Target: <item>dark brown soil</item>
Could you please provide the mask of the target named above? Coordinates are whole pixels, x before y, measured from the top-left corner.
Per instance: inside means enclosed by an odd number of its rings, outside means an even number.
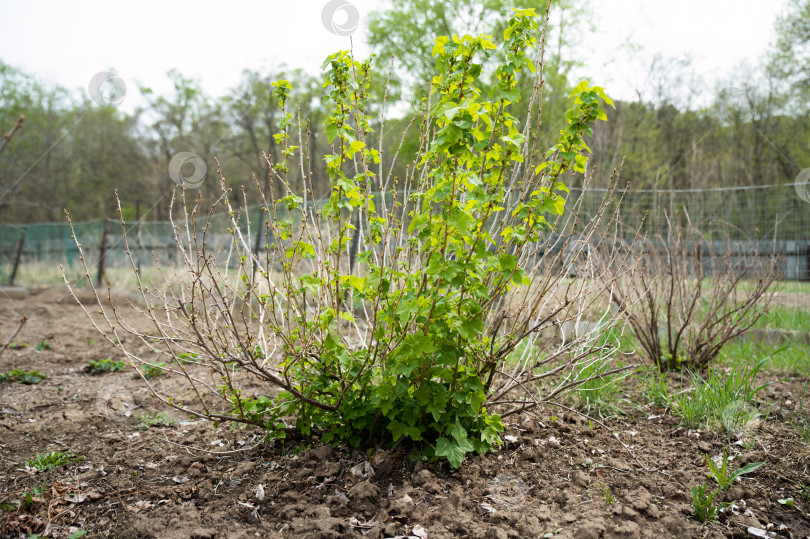
[[[78,307],[58,290],[48,290],[23,300],[0,299],[0,340],[11,334],[22,310],[32,315],[32,322],[15,340],[31,346],[7,351],[0,360],[0,373],[16,368],[41,371],[49,377],[37,385],[0,384],[0,500],[0,537],[24,537],[27,532],[61,539],[83,529],[89,537],[155,538],[274,537],[468,537],[500,539],[530,537],[745,537],[753,527],[773,532],[775,537],[810,537],[810,489],[810,450],[780,417],[780,407],[795,407],[800,380],[780,381],[769,387],[765,398],[772,412],[757,428],[747,448],[737,445],[735,463],[762,462],[766,463],[719,496],[732,503],[713,525],[702,525],[692,518],[691,486],[709,483],[704,454],[718,455],[727,444],[723,435],[679,429],[677,417],[646,406],[637,387],[627,387],[627,416],[606,421],[609,431],[575,414],[552,408],[509,419],[506,443],[500,453],[469,457],[455,474],[439,463],[413,463],[404,450],[333,448],[305,438],[265,444],[260,432],[190,421],[169,410],[178,424],[138,431],[138,414],[160,410],[131,371],[94,376],[83,371],[88,359],[122,359],[120,352],[100,339]],[[84,460],[38,474],[26,469],[26,462],[38,453],[69,450]],[[45,491],[15,509],[15,502],[44,483]],[[178,395],[186,391],[177,380],[155,380],[159,384],[175,384]],[[53,348],[39,351],[32,347],[45,339]],[[796,500],[792,508],[777,502],[788,496]]]

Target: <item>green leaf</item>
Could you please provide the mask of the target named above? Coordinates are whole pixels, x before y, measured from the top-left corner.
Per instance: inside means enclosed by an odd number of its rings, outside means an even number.
[[[461,441],[453,439],[452,441],[445,437],[440,437],[437,441],[435,452],[436,457],[444,457],[450,462],[452,469],[458,469],[466,456],[467,453],[474,451],[472,444],[466,440]]]
[[[453,209],[448,217],[447,222],[449,225],[461,231],[465,232],[469,231],[474,219],[469,214],[458,208],[453,208]]]
[[[347,150],[347,156],[351,157],[357,152],[363,149],[366,145],[362,141],[354,140],[349,146]]]
[[[445,48],[444,46],[450,39],[446,36],[441,36],[436,38],[434,48],[433,46],[432,55],[436,56],[437,55],[445,52]]]
[[[446,433],[451,436],[457,441],[467,441],[467,431],[460,423],[457,416],[455,423],[448,426],[446,430]]]
[[[303,289],[316,295],[321,284],[321,280],[317,277],[312,275],[306,275],[299,278]]]
[[[388,425],[388,429],[391,431],[394,443],[398,440],[403,437],[408,426],[401,422],[397,420],[392,420]]]
[[[479,316],[474,318],[465,320],[460,323],[458,327],[459,332],[463,338],[469,341],[477,338],[483,330],[483,321]]]
[[[764,464],[763,462],[758,462],[756,463],[750,463],[741,468],[740,468],[733,473],[730,479],[730,482],[733,482],[738,476],[749,473],[753,472]]]

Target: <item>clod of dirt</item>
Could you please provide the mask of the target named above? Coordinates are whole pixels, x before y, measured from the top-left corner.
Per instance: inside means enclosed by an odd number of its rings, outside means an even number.
[[[565,507],[568,503],[572,501],[573,497],[567,490],[561,490],[554,495],[553,500],[558,503],[561,507]]]
[[[246,461],[238,464],[232,475],[237,478],[242,476],[254,469],[257,463],[250,461]]]
[[[309,450],[308,455],[312,459],[320,461],[326,461],[332,457],[334,450],[332,446],[328,445],[325,445]]]
[[[349,499],[343,494],[338,492],[334,495],[327,496],[325,502],[330,509],[333,516],[340,517],[348,517],[351,513],[348,507]]]
[[[581,471],[578,471],[572,474],[572,479],[575,484],[581,487],[586,487],[590,480],[587,474]]]
[[[640,518],[640,514],[634,509],[630,507],[626,506],[622,506],[622,510],[621,515],[626,519],[634,522],[638,522]]]
[[[611,530],[614,537],[633,539],[640,539],[640,527],[636,522],[628,521],[621,524],[614,525]]]
[[[508,539],[509,537],[507,532],[501,528],[496,526],[488,529],[485,535],[485,539]]]
[[[687,535],[687,530],[688,528],[683,520],[681,520],[674,516],[667,516],[663,518],[661,522],[666,530],[674,536],[677,537],[681,537]]]
[[[420,487],[425,491],[432,494],[438,494],[442,492],[441,487],[438,482],[435,475],[427,469],[423,469],[412,476],[412,483]]]
[[[379,488],[371,483],[371,482],[367,480],[357,484],[349,490],[348,495],[352,500],[360,501],[373,500],[378,496],[380,492]]]
[[[537,448],[533,448],[529,447],[524,449],[521,453],[521,458],[530,462],[539,463],[543,462],[545,455],[541,450]]]
[[[321,478],[334,476],[340,472],[341,468],[340,464],[338,462],[330,461],[331,462],[326,462],[316,470],[315,475],[316,477]]]
[[[406,517],[410,516],[415,504],[412,498],[407,494],[405,494],[400,498],[392,502],[389,509],[392,514],[401,516]]]
[[[539,537],[543,535],[545,531],[545,526],[541,523],[541,519],[533,515],[526,516],[524,515],[513,525],[519,533],[520,537]],[[542,511],[537,513],[538,514],[542,514]],[[547,519],[550,518],[550,512]]]
[[[654,499],[651,493],[643,487],[640,487],[629,494],[630,495],[625,496],[625,501],[634,509],[639,512],[650,514],[650,507],[654,507]]]
[[[294,518],[290,526],[295,536],[301,536],[315,532],[316,537],[327,539],[346,537],[349,531],[349,527],[345,520],[329,516],[328,508],[321,507],[312,509],[326,509],[325,516],[323,511],[316,511],[316,516],[309,518]]]
[[[391,538],[399,536],[400,531],[398,525],[394,523],[389,523],[385,524],[381,523],[377,523],[364,534],[367,539],[376,539]]]
[[[435,477],[433,473],[426,469],[423,469],[412,476],[412,482],[417,486],[423,486],[427,484],[435,481]]]
[[[603,536],[606,530],[604,520],[600,518],[596,518],[590,519],[580,525],[574,536],[575,539],[597,539]]]
[[[739,486],[740,485],[735,485],[729,489],[729,490],[726,494],[726,499],[730,501],[734,501],[743,499],[744,495],[745,495],[743,487]]]

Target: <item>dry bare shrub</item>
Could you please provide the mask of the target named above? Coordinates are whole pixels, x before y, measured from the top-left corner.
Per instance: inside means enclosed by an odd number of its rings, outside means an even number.
[[[606,264],[602,275],[613,283],[612,299],[650,363],[663,371],[683,367],[705,369],[726,343],[750,329],[767,310],[771,297],[768,292],[778,273],[774,248],[767,249],[768,242],[720,240],[708,241],[693,225],[685,211],[667,219],[668,226],[666,234],[644,238],[639,230],[634,235],[630,246],[617,242],[606,255],[614,261]]]

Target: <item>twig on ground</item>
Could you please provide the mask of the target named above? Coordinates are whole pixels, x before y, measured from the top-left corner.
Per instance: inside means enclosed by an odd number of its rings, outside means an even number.
[[[23,315],[19,322],[18,326],[8,339],[0,349],[0,358],[9,346],[13,340],[28,320],[28,315]]]
[[[170,444],[183,448],[191,454],[189,450],[191,450],[217,455],[231,454],[254,449],[259,446],[262,442],[261,441],[249,447],[226,451],[212,451],[194,447],[170,441],[164,433],[163,436],[165,441]]]

